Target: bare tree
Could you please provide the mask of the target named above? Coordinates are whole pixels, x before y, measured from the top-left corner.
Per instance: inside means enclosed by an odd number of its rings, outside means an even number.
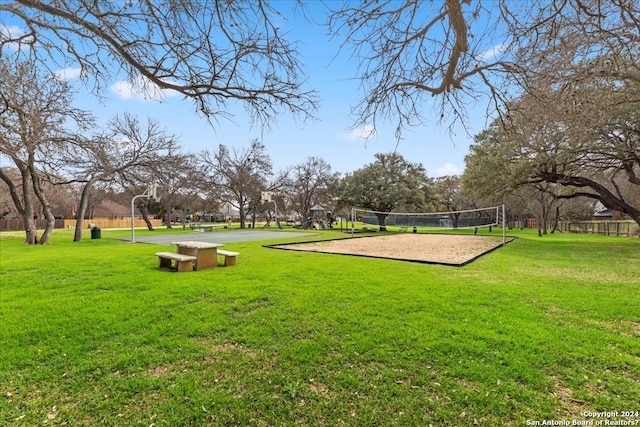
[[[302,83],[305,79],[300,67],[296,43],[285,40],[276,22],[283,15],[267,2],[208,0],[103,1],[85,0],[47,2],[38,0],[17,0],[0,4],[0,16],[19,22],[17,31],[0,31],[0,46],[16,47],[41,62],[43,66],[59,69],[71,65],[81,68],[81,77],[94,84],[94,93],[99,94],[102,86],[119,70],[124,71],[131,82],[147,87],[174,91],[194,101],[197,110],[212,119],[228,115],[228,101],[237,100],[245,106],[256,122],[267,126],[283,109],[306,118],[311,116],[316,106],[315,93],[304,89]]]
[[[427,117],[424,106],[437,102],[433,109],[438,121],[451,113],[454,121],[465,118],[468,96],[475,97],[481,92],[487,92],[500,100],[503,93],[498,89],[496,78],[513,70],[514,65],[504,59],[498,60],[496,54],[506,50],[508,42],[505,36],[497,36],[496,29],[501,17],[495,1],[446,0],[441,2],[421,1],[386,1],[345,2],[342,6],[333,10],[329,20],[329,32],[344,41],[341,47],[351,51],[359,65],[357,75],[361,82],[362,97],[353,110],[355,126],[376,125],[379,120],[393,119],[397,121],[396,135],[399,139],[403,127],[423,124]]]
[[[253,213],[261,213],[267,220],[265,228],[269,227],[273,217],[278,228],[282,228],[279,218],[278,209],[282,212],[286,207],[286,195],[288,187],[290,183],[290,169],[286,168],[278,171],[277,173],[269,175],[262,188],[263,191],[267,191],[271,193],[271,202],[263,202],[261,197],[252,204]],[[255,225],[255,214],[254,216],[254,227]]]
[[[265,189],[268,183],[268,178],[272,173],[272,166],[271,161],[265,150],[265,146],[257,140],[253,140],[248,148],[234,148],[230,149],[221,144],[216,152],[206,150],[198,154],[210,186],[215,186],[219,191],[222,201],[230,204],[239,210],[241,228],[245,228],[246,216],[249,210],[260,202],[261,191]]]
[[[526,0],[521,3],[519,12],[509,11],[506,4],[501,7],[505,11],[504,20],[513,39],[513,49],[517,51],[516,59],[520,65],[520,81],[527,90],[529,86],[529,81],[547,80],[551,85],[590,80],[611,80],[631,82],[640,82],[640,65],[637,45],[640,37],[640,5],[637,1],[619,0],[552,0],[543,5],[535,0]]]
[[[155,181],[160,186],[158,190],[162,196],[162,201],[167,218],[166,225],[167,228],[172,228],[171,220],[173,208],[177,203],[184,207],[185,204],[194,197],[197,192],[197,182],[194,178],[200,172],[195,169],[195,156],[191,154],[184,154],[173,148],[171,148],[161,162],[156,168],[156,176]],[[184,227],[185,212],[183,208],[183,213],[182,218]]]
[[[398,138],[403,128],[423,124],[432,117],[439,121],[449,117],[466,122],[466,105],[488,94],[488,109],[504,112],[505,104],[514,96],[530,93],[531,79],[545,80],[559,84],[591,77],[640,82],[638,47],[640,27],[640,5],[637,1],[621,0],[553,0],[542,2],[535,0],[512,1],[508,0],[445,0],[441,2],[415,1],[372,0],[360,2],[345,1],[330,12],[329,32],[342,41],[342,48],[350,51],[358,64],[356,76],[361,82],[361,97],[354,108],[355,127],[374,124],[382,120],[394,120]]]
[[[74,122],[79,126],[89,126],[93,120],[87,113],[71,106],[72,92],[66,83],[52,76],[41,73],[32,62],[22,62],[12,58],[0,58],[0,67],[3,77],[0,82],[0,154],[10,159],[21,173],[21,189],[17,188],[8,176],[0,170],[0,177],[7,185],[13,201],[24,220],[27,244],[47,243],[55,223],[55,219],[43,188],[43,181],[48,164],[68,143],[78,137],[66,127]],[[34,220],[36,209],[37,202],[47,221],[43,234],[38,238]],[[32,199],[30,189],[37,200]]]
[[[161,167],[175,163],[177,159],[174,153],[178,147],[177,137],[161,127],[160,123],[150,118],[144,123],[137,117],[127,113],[110,120],[107,130],[101,134],[96,134],[92,138],[78,141],[69,147],[69,156],[64,162],[67,174],[74,177],[70,182],[82,183],[82,190],[76,213],[76,225],[74,241],[81,241],[83,222],[86,215],[89,199],[95,184],[100,183],[109,186],[121,186],[125,182],[137,181],[146,179],[142,186],[149,185],[159,173]],[[133,178],[144,176],[147,178]]]
[[[336,174],[331,173],[331,165],[323,159],[318,157],[313,156],[308,158],[305,162],[294,166],[291,172],[292,176],[287,187],[288,196],[292,199],[294,207],[299,214],[306,217],[311,215],[311,207],[316,204],[322,204],[330,201],[332,194],[332,188],[336,180]]]

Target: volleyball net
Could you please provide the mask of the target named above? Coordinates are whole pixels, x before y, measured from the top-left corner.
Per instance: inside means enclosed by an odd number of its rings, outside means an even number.
[[[393,231],[425,231],[438,229],[443,230],[471,229],[501,227],[505,237],[504,205],[489,207],[443,212],[387,212],[356,208],[352,208],[352,223],[362,223],[363,227],[374,226],[384,227],[384,230]]]

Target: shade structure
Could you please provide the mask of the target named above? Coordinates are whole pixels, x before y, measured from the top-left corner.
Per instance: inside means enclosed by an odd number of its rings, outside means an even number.
[[[321,207],[318,203],[311,208],[310,209],[311,212],[313,217],[317,220],[322,215],[319,213],[325,210],[322,206]]]

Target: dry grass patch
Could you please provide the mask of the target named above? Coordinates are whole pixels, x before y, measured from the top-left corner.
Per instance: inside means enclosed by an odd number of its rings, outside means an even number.
[[[551,394],[558,400],[558,407],[562,416],[569,417],[576,419],[581,419],[584,411],[593,411],[593,409],[588,407],[587,403],[583,400],[575,398],[571,389],[557,381],[554,390]]]

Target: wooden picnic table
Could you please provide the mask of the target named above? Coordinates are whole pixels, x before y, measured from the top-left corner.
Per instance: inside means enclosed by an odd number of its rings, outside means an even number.
[[[177,253],[187,255],[194,256],[197,258],[195,262],[195,270],[214,267],[218,267],[217,258],[217,248],[224,246],[223,244],[197,241],[182,241],[180,242],[172,242],[171,244],[177,246]]]

